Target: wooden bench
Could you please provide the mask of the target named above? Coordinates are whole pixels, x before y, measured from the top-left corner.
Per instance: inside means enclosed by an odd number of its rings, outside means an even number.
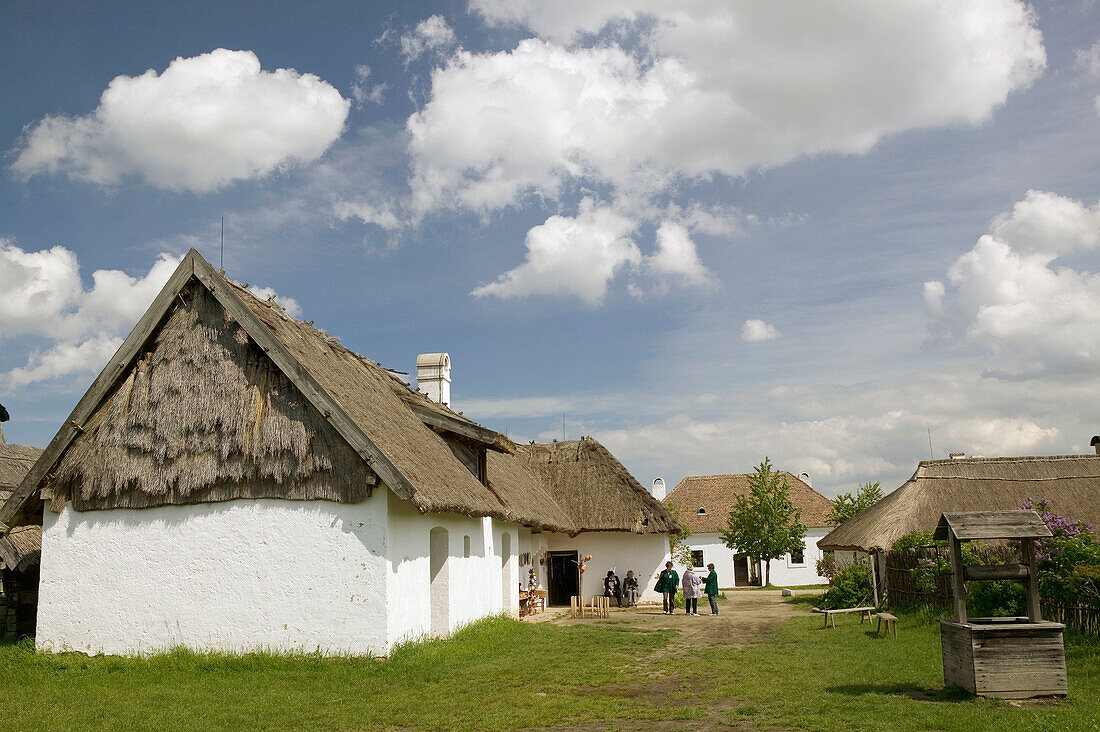
[[[897,622],[898,618],[892,614],[884,612],[877,613],[878,623],[878,627],[876,630],[876,635],[883,629],[883,625],[885,622],[885,634],[888,636],[892,627],[893,631],[893,636],[897,638]]]
[[[872,614],[877,608],[869,607],[863,607],[819,610],[825,617],[825,623],[824,627],[829,627],[830,622],[835,629],[835,616],[839,614],[852,613],[860,613],[860,623],[862,624],[864,621],[871,622],[872,618]]]

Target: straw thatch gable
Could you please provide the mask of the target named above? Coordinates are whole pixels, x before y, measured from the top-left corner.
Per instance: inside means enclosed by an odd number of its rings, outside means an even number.
[[[148,349],[84,424],[47,483],[55,497],[70,499],[77,510],[132,508],[268,497],[359,502],[368,496],[373,475],[359,457],[203,286],[194,280],[181,293],[180,304],[154,336]]]
[[[14,493],[0,508],[0,522],[12,522],[36,497],[71,502],[75,510],[134,508],[266,497],[359,502],[380,482],[422,511],[494,517],[552,531],[667,531],[675,526],[670,516],[603,447],[593,440],[517,448],[510,441],[414,391],[378,364],[343,347],[336,339],[226,279],[192,250]]]
[[[490,480],[504,470],[519,473],[517,464],[522,464],[533,482],[545,489],[570,527],[569,533],[601,531],[628,531],[638,533],[665,533],[678,531],[679,527],[666,508],[649,494],[615,457],[598,441],[589,436],[580,440],[550,443],[537,443],[516,446],[515,456],[492,456],[490,463]],[[516,493],[531,494],[517,489]]]
[[[907,482],[875,504],[847,520],[818,542],[818,546],[825,549],[872,551],[890,549],[898,538],[914,532],[934,531],[942,513],[1017,509],[1029,498],[1036,500],[1047,498],[1054,512],[1100,526],[1100,455],[1070,455],[1044,457],[981,458],[921,461],[913,475]]]
[[[679,520],[694,533],[717,533],[726,529],[727,519],[738,497],[748,495],[751,489],[750,481],[754,474],[723,474],[717,475],[685,477],[664,500],[665,504],[674,508],[679,513]],[[790,486],[789,495],[795,506],[801,510],[801,521],[809,528],[820,528],[834,525],[830,519],[832,505],[831,501],[791,473],[782,471]],[[700,508],[704,509],[705,513],[699,514]]]

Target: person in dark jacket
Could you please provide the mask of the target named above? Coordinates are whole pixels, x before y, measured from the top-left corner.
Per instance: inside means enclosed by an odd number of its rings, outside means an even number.
[[[604,596],[611,598],[615,598],[618,607],[622,607],[622,594],[620,580],[614,572],[614,570],[608,570],[607,574],[604,579]]]
[[[655,590],[663,594],[663,602],[664,614],[673,615],[675,596],[679,587],[680,579],[678,573],[672,568],[674,564],[670,561],[666,563],[665,568],[660,574],[657,582],[655,586]]]
[[[712,615],[718,615],[717,596],[719,592],[718,585],[718,576],[715,570],[715,565],[711,563],[707,565],[709,573],[704,582],[704,591],[708,598],[710,605]]]

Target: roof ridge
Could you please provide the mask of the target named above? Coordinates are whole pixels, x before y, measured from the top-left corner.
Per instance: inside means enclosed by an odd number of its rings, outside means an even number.
[[[986,462],[1023,462],[1054,461],[1076,459],[1091,459],[1100,458],[1099,454],[1083,453],[1081,454],[1070,454],[1039,456],[1013,456],[991,457],[951,458],[919,461],[918,466],[950,464],[972,464]]]

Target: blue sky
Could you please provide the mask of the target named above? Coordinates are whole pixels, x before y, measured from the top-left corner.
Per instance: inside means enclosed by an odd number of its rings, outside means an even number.
[[[893,489],[931,452],[1003,455],[1087,452],[1100,402],[1100,8],[1092,2],[1022,4],[1013,0],[878,3],[548,2],[533,4],[475,0],[467,3],[294,3],[115,5],[8,3],[0,16],[5,104],[0,109],[0,400],[12,412],[8,440],[44,446],[189,246],[219,264],[219,218],[226,219],[225,269],[233,279],[275,292],[284,304],[390,369],[413,370],[416,353],[447,350],[454,361],[453,406],[518,440],[559,438],[593,434],[641,479],[751,470],[766,454],[781,468],[808,473],[827,496],[874,479]]]

